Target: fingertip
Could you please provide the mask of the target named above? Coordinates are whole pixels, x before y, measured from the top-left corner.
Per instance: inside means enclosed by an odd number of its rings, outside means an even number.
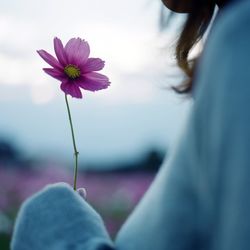
[[[81,188],[77,189],[78,194],[84,199],[86,200],[87,194],[86,189],[84,188]]]

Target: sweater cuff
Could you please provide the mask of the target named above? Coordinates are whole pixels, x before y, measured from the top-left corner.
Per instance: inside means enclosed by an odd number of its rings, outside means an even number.
[[[17,217],[12,240],[11,247],[12,250],[29,250],[34,249],[38,250],[51,249],[55,250],[72,249],[84,249],[88,250],[101,249],[112,249],[113,247],[102,220],[98,213],[77,193],[68,185],[63,183],[50,185],[27,200],[22,206]]]

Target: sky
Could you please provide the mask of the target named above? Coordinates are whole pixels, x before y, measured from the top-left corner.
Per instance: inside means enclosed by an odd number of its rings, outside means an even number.
[[[74,0],[70,1],[60,0],[16,0],[8,1],[0,0],[0,137],[10,139],[18,144],[27,155],[41,157],[52,157],[66,161],[71,160],[73,153],[70,131],[63,94],[60,89],[60,82],[45,74],[41,69],[47,65],[35,52],[39,49],[45,49],[53,54],[53,40],[55,36],[61,38],[64,44],[72,37],[81,37],[89,42],[91,50],[91,57],[99,57],[106,61],[106,65],[102,73],[108,75],[112,84],[108,89],[97,92],[83,92],[83,100],[69,98],[81,162],[102,162],[133,159],[139,154],[154,147],[169,148],[175,144],[185,125],[191,103],[168,90],[169,86],[176,84],[181,81],[180,73],[174,65],[173,49],[178,25],[178,20],[163,33],[159,33],[159,19],[161,4],[159,0],[129,0],[125,1],[117,0]]]

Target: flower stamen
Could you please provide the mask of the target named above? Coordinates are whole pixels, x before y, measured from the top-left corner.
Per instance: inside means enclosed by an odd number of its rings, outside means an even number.
[[[74,65],[70,64],[68,65],[64,68],[65,75],[66,74],[69,78],[73,79],[77,79],[76,78],[80,77],[81,73],[79,68]]]

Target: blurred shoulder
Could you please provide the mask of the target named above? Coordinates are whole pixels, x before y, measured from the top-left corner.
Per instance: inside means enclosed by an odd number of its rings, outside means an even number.
[[[246,95],[246,90],[250,90],[250,86],[248,83],[250,79],[250,66],[249,62],[250,54],[250,0],[237,0],[224,9],[221,10],[216,19],[208,37],[198,68],[196,78],[197,86],[195,89],[194,94],[195,100],[207,100],[208,104],[210,98],[222,100],[222,96],[228,95],[237,91],[238,95],[235,97],[239,98],[243,95]],[[240,88],[242,90],[239,94]]]
[[[212,33],[217,33],[217,35],[226,36],[231,36],[227,38],[236,39],[237,39],[237,35],[236,37],[235,34],[239,34],[240,32],[244,32],[244,34],[250,36],[250,31],[249,33],[250,25],[250,1],[248,0],[237,0],[239,1],[235,1],[227,7],[223,9],[218,13],[218,17],[215,22],[214,29],[212,29]]]

